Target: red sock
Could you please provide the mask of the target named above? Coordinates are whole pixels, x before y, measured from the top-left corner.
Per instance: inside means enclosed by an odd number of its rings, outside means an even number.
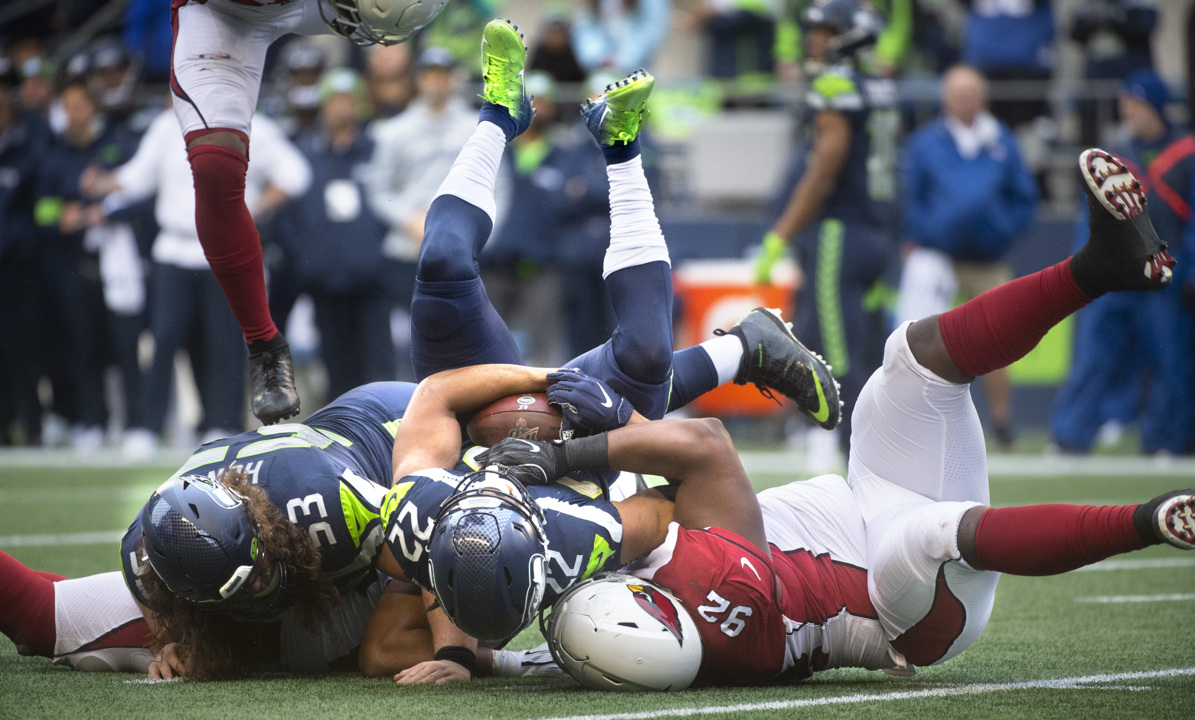
[[[949,355],[959,369],[970,377],[979,377],[993,370],[1005,367],[1025,356],[1055,324],[1092,301],[1077,285],[1071,272],[1070,261],[1066,260],[1036,273],[1005,283],[939,316],[939,329]]]
[[[53,581],[33,570],[6,553],[0,551],[0,631],[18,646],[26,646],[33,654],[52,658],[56,637]]]
[[[235,150],[217,145],[201,144],[188,149],[188,156],[192,168],[196,201],[196,227],[205,255],[244,334],[247,343],[272,338],[279,333],[269,313],[261,244],[257,229],[244,201],[245,181],[248,164],[247,158]]]
[[[1111,556],[1143,548],[1145,544],[1133,522],[1133,513],[1137,506],[1089,506],[1058,504],[1044,504],[1031,506],[990,509],[983,513],[976,528],[975,553],[982,569],[1018,575],[1036,576],[1060,574]]]

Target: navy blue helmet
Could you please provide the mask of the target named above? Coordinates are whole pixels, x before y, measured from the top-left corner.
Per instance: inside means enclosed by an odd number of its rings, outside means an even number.
[[[433,593],[445,613],[458,628],[479,640],[502,641],[512,637],[532,622],[541,607],[546,581],[545,567],[547,552],[544,515],[519,482],[505,476],[499,468],[492,467],[468,475],[440,508],[429,543],[429,568]]]
[[[285,564],[275,559],[270,559],[247,512],[245,498],[221,483],[204,476],[173,477],[157,489],[143,508],[141,517],[142,543],[146,559],[153,570],[176,596],[207,609],[226,611],[241,620],[261,620],[274,618],[294,601],[289,591]]]
[[[806,29],[824,27],[834,31],[834,37],[829,41],[827,61],[833,63],[852,57],[861,49],[875,44],[884,26],[883,20],[870,6],[855,0],[827,0],[810,5],[802,15],[802,23]]]

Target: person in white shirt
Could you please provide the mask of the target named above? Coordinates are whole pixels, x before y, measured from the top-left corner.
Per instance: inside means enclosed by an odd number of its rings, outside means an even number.
[[[139,457],[152,453],[163,430],[174,372],[174,355],[184,347],[190,352],[203,411],[200,427],[205,440],[237,432],[243,427],[245,352],[238,340],[236,321],[205,258],[196,228],[193,183],[183,139],[179,136],[173,111],[165,111],[152,122],[131,160],[110,173],[93,173],[84,179],[85,190],[94,197],[104,197],[102,208],[109,215],[130,204],[157,194],[155,213],[160,229],[151,249],[153,265],[150,287],[150,326],[155,342],[153,360],[141,394],[143,427],[129,429],[124,442],[126,453]],[[288,200],[304,193],[311,182],[310,166],[275,122],[261,115],[253,121],[252,137],[255,160],[249,167],[245,202],[258,223]]]

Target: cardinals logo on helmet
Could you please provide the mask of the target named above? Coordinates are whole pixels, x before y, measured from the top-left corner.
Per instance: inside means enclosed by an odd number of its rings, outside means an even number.
[[[669,598],[654,588],[641,585],[627,585],[639,606],[645,610],[648,614],[659,621],[671,632],[678,642],[683,644],[683,631],[677,609]]]

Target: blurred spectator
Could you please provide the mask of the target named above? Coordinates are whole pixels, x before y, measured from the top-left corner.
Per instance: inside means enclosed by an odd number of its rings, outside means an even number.
[[[447,4],[437,17],[419,32],[420,47],[435,47],[444,49],[451,53],[459,67],[463,68],[469,76],[479,78],[481,70],[477,60],[483,29],[486,23],[498,16],[506,0],[458,0]]]
[[[16,107],[14,94],[17,83],[15,71],[4,57],[0,55],[0,306],[12,309],[0,316],[0,392],[0,445],[18,442],[35,445],[41,442],[41,408],[36,388],[40,369],[37,356],[49,349],[35,339],[39,337],[39,295],[45,290],[38,281],[37,258],[38,242],[33,210],[38,169],[51,139],[49,128],[41,117]]]
[[[587,72],[600,68],[608,68],[620,75],[651,64],[652,59],[669,29],[671,5],[669,0],[584,0],[576,11],[572,25],[573,48],[579,63]]]
[[[143,457],[153,452],[163,431],[173,385],[175,355],[179,349],[188,348],[203,411],[199,426],[204,442],[239,431],[243,425],[246,358],[235,319],[206,260],[196,230],[192,179],[185,147],[172,109],[160,113],[143,137],[134,157],[111,173],[95,173],[86,178],[85,187],[92,196],[105,196],[102,207],[107,215],[117,218],[122,207],[156,194],[156,214],[160,229],[151,251],[153,265],[150,288],[150,328],[154,338],[154,355],[143,386],[140,423],[125,434],[124,451],[131,457]],[[274,121],[260,115],[254,117],[250,141],[254,149],[254,162],[249,167],[246,188],[247,206],[259,222],[289,199],[304,193],[311,179],[307,164]]]
[[[1054,17],[1049,0],[963,0],[971,11],[964,29],[963,61],[979,70],[990,81],[1022,80],[1035,81],[1049,80],[1054,70],[1053,46],[1055,33]],[[1039,88],[1014,89],[1018,96],[1006,98],[998,95],[991,100],[991,113],[1014,129],[1023,124],[1047,115],[1048,109],[1044,91]]]
[[[22,62],[18,68],[22,79],[18,92],[19,103],[22,109],[37,112],[48,119],[50,106],[55,101],[54,82],[56,74],[56,68],[54,64],[38,54]]]
[[[1167,122],[1165,108],[1171,98],[1161,79],[1151,70],[1137,70],[1125,80],[1118,104],[1126,138],[1112,150],[1128,160],[1136,175],[1148,184],[1148,214],[1160,237],[1169,243],[1169,251],[1178,261],[1171,286],[1158,293],[1111,293],[1097,299],[1078,313],[1072,370],[1056,397],[1052,425],[1054,441],[1064,452],[1089,452],[1100,426],[1108,419],[1106,397],[1123,382],[1126,371],[1130,378],[1142,370],[1148,377],[1148,387],[1138,413],[1142,450],[1147,453],[1179,454],[1191,451],[1193,372],[1195,316],[1183,296],[1192,297],[1195,279],[1189,264],[1195,258],[1191,208],[1195,200],[1195,137]],[[1076,246],[1087,238],[1087,203],[1083,203],[1076,230]]]
[[[400,310],[408,312],[414,285],[415,267],[422,241],[425,216],[430,203],[460,150],[476,126],[476,114],[459,94],[460,80],[453,55],[443,48],[428,48],[421,53],[415,67],[416,97],[400,115],[377,123],[374,128],[375,148],[367,179],[367,200],[372,211],[389,227],[382,254],[397,262],[398,268],[390,286]],[[408,352],[403,352],[400,368],[401,377],[407,378]]]
[[[143,71],[147,81],[156,83],[169,81],[173,34],[170,3],[165,3],[158,0],[129,0],[124,17],[123,40],[126,48],[131,51]]]
[[[1085,0],[1073,11],[1070,37],[1081,45],[1086,63],[1085,78],[1092,80],[1121,80],[1137,69],[1153,69],[1151,40],[1158,16],[1156,4],[1150,0]],[[1080,142],[1084,145],[1096,145],[1103,139],[1099,137],[1099,105],[1094,99],[1086,98],[1080,102]]]
[[[415,92],[411,71],[411,43],[404,43],[399,45],[371,47],[366,56],[365,82],[373,112],[373,117],[377,119],[393,117],[404,110],[411,100]]]
[[[775,10],[768,2],[757,0],[703,0],[696,8],[695,19],[704,31],[708,42],[708,49],[706,74],[711,77],[723,79],[735,79],[758,74],[770,75],[773,70],[773,49],[776,29]]]
[[[386,228],[365,203],[363,176],[375,143],[362,130],[371,112],[362,78],[349,69],[329,71],[320,84],[321,122],[298,143],[312,170],[312,183],[306,194],[280,217],[276,228],[279,243],[287,253],[301,291],[310,294],[314,301],[315,323],[320,335],[320,355],[328,375],[328,400],[354,387],[375,381],[392,380],[396,377],[396,353],[390,330],[391,301],[388,287],[394,271],[381,254]]]
[[[298,37],[287,44],[283,50],[277,79],[273,87],[273,96],[269,112],[284,129],[293,142],[316,127],[320,109],[320,80],[325,70],[326,60],[322,53],[309,38]]]
[[[115,38],[101,38],[89,48],[90,65],[88,83],[107,121],[122,126],[127,130],[140,134],[157,115],[160,106],[147,113],[139,106],[136,91],[141,69],[121,42]]]
[[[125,406],[134,420],[139,374],[136,347],[141,322],[131,310],[144,302],[138,255],[130,233],[122,240],[88,227],[96,221],[98,209],[87,202],[80,189],[80,180],[90,166],[113,167],[131,155],[136,141],[118,128],[106,126],[98,114],[97,104],[86,84],[75,80],[64,87],[61,94],[67,125],[47,152],[39,171],[35,218],[45,237],[39,249],[47,276],[47,296],[54,296],[60,327],[66,328],[65,341],[57,350],[63,353],[70,366],[70,384],[63,389],[74,397],[60,399],[78,403],[77,412],[66,416],[74,425],[72,441],[77,449],[90,452],[102,446],[109,415],[103,375],[110,363],[117,362],[123,379]],[[131,282],[119,292],[132,293],[119,313],[105,305],[112,299],[109,282]],[[127,260],[114,268],[104,266],[119,256]],[[59,386],[55,386],[57,408]]]
[[[894,82],[861,72],[857,54],[877,40],[882,20],[856,0],[832,0],[809,8],[804,15],[806,65],[822,68],[811,80],[806,98],[806,139],[798,148],[794,168],[780,189],[785,206],[766,235],[756,263],[756,281],[769,282],[772,267],[786,252],[791,240],[805,277],[796,297],[795,333],[807,346],[824,356],[840,383],[845,417],[835,434],[815,429],[811,435],[811,465],[823,471],[844,464],[837,451],[848,451],[851,426],[849,416],[866,379],[881,364],[887,319],[876,292],[893,257],[894,214],[897,186],[895,153],[899,126]]]
[[[864,49],[859,58],[863,69],[888,77],[894,76],[903,66],[914,29],[914,10],[915,0],[879,0],[868,5],[883,18],[883,26],[873,48]],[[780,20],[777,24],[773,54],[779,77],[791,81],[806,75],[811,77],[817,73],[817,69],[802,69],[799,64],[807,55],[803,49],[801,19],[807,10],[816,3],[812,0],[781,0]]]
[[[572,43],[571,26],[567,14],[560,12],[548,15],[534,45],[529,49],[528,69],[544,71],[551,75],[556,82],[564,84],[579,84],[585,81],[585,71],[579,64]]]
[[[1038,194],[1033,176],[1024,168],[1012,131],[987,111],[987,94],[983,77],[970,66],[956,66],[948,71],[942,80],[942,117],[913,134],[906,148],[902,188],[905,237],[912,245],[906,257],[901,282],[896,322],[900,323],[939,314],[953,308],[955,300],[967,301],[1012,279],[1012,268],[1004,261],[1015,239],[1032,221]],[[984,386],[995,439],[1002,448],[1009,449],[1013,441],[1011,422],[1011,385],[1006,368],[985,375]]]
[[[555,129],[559,116],[556,82],[544,71],[530,71],[525,75],[526,94],[534,96],[535,115],[530,127],[507,146],[513,172],[509,212],[487,242],[481,259],[486,290],[494,306],[511,330],[523,356],[530,365],[555,366],[566,360],[562,331],[560,296],[562,291],[557,265],[561,218],[573,200],[566,195],[564,184],[571,169],[559,165],[562,159],[571,159],[569,153],[560,151],[561,139]]]

